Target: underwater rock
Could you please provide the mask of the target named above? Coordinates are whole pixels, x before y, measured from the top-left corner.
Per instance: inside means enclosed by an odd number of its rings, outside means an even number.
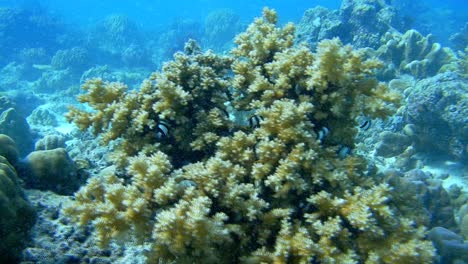
[[[452,207],[450,197],[446,190],[444,189],[440,180],[434,180],[430,174],[418,169],[414,169],[403,174],[397,171],[386,171],[385,173],[387,181],[392,187],[399,190],[399,192],[394,194],[394,199],[401,202],[403,205],[405,197],[412,196],[415,200],[415,202],[404,206],[401,210],[414,212],[413,213],[415,221],[423,223],[430,228],[438,226],[443,226],[447,228],[451,228],[456,229],[457,227],[453,214],[454,208]]]
[[[32,150],[34,145],[33,141],[33,137],[31,133],[30,128],[24,117],[20,116],[14,108],[10,108],[0,113],[0,133],[7,135],[13,139],[18,147],[19,152],[20,156],[24,156]]]
[[[88,40],[93,46],[97,45],[102,52],[117,56],[132,44],[140,44],[141,40],[141,33],[139,27],[127,15],[122,15],[112,14],[99,21],[89,34]]]
[[[108,167],[110,164],[109,154],[114,145],[108,145],[104,146],[99,144],[99,141],[91,137],[91,133],[78,133],[74,131],[73,137],[67,141],[67,148],[69,156],[74,160],[77,166],[78,172],[85,166],[87,172],[94,173],[92,174],[99,172],[103,168]]]
[[[463,50],[465,51],[459,51],[458,54],[458,63],[459,67],[458,71],[463,78],[467,79],[468,77],[468,46]]]
[[[306,10],[297,27],[296,37],[299,42],[305,41],[311,44],[312,47],[316,47],[317,44],[320,40],[333,38],[335,36],[341,36],[345,30],[345,25],[340,19],[339,12],[335,10],[330,10],[324,7],[318,6],[313,8]]]
[[[468,214],[465,214],[462,219],[460,224],[461,228],[461,232],[465,238],[466,240],[468,237]]]
[[[40,48],[34,47],[36,48],[25,48],[20,51],[18,56],[20,61],[30,66],[35,65],[33,64],[39,65],[43,65],[47,64],[50,60],[50,58],[47,53],[45,49],[41,47]]]
[[[129,67],[138,67],[151,66],[151,62],[149,54],[147,50],[143,47],[135,44],[132,44],[125,48],[121,54],[121,59],[124,64],[125,65]]]
[[[8,96],[2,95],[0,97],[0,112],[3,112],[11,108],[15,108],[16,107],[16,103],[11,100]]]
[[[45,108],[36,108],[27,119],[28,123],[33,126],[54,127],[58,125],[58,122],[56,117],[52,112]]]
[[[70,86],[78,83],[76,77],[71,70],[67,68],[63,70],[47,70],[42,73],[41,77],[32,84],[32,89],[37,92],[46,93],[52,93],[64,90]]]
[[[35,150],[50,150],[60,148],[65,148],[65,144],[66,138],[60,135],[46,135],[45,137],[37,141],[35,145]]]
[[[306,41],[314,47],[321,40],[328,38],[339,37],[342,43],[351,44],[355,47],[367,47],[376,48],[381,45],[380,40],[383,35],[387,32],[393,32],[397,30],[404,30],[407,26],[394,10],[394,8],[383,1],[362,0],[356,1],[346,0],[343,1],[339,10],[330,10],[320,6],[307,10],[304,14],[298,26],[298,41]]]
[[[386,72],[385,74],[379,73],[385,79],[391,79],[402,74],[410,74],[419,79],[429,77],[449,69],[456,69],[455,58],[453,51],[434,41],[434,37],[431,34],[424,36],[415,30],[408,30],[403,34],[396,32],[387,32],[381,37],[384,44],[377,49],[376,54],[382,61],[386,62],[386,67],[380,71]]]
[[[447,73],[439,74],[433,77],[421,80],[413,87],[407,89],[407,103],[403,110],[404,115],[407,122],[413,124],[417,135],[415,147],[420,152],[427,152],[439,155],[446,155],[457,160],[468,160],[467,148],[468,140],[468,99],[466,95],[468,92],[468,83],[455,73],[449,72]]]
[[[109,66],[105,65],[99,65],[89,69],[83,73],[80,79],[80,83],[82,84],[86,82],[86,80],[91,79],[99,78],[105,80],[115,82],[127,83],[131,87],[138,87],[142,80],[144,80],[150,73],[150,72],[142,68],[130,70],[120,70],[114,69]]]
[[[52,58],[51,61],[51,65],[54,69],[59,70],[70,69],[74,73],[80,73],[84,70],[87,69],[90,64],[90,55],[87,49],[80,47],[74,47],[70,49],[58,50]]]
[[[116,245],[112,245],[109,250],[102,250],[97,248],[95,240],[90,235],[90,228],[77,228],[69,223],[69,219],[60,213],[62,206],[70,201],[70,196],[65,196],[59,195],[53,192],[36,190],[31,189],[25,191],[30,201],[37,211],[37,219],[36,223],[31,230],[31,236],[26,248],[22,252],[21,263],[98,263],[132,263],[130,262],[117,262],[123,253],[121,248]]]
[[[183,51],[185,43],[191,39],[198,40],[202,39],[202,29],[200,23],[191,19],[185,18],[183,19],[178,19],[169,24],[167,28],[166,28],[161,32],[155,38],[151,40],[151,44],[149,48],[152,52],[151,58],[154,65],[156,65],[160,69],[164,61],[171,59],[174,53],[179,51]]]
[[[70,194],[77,190],[82,180],[77,173],[74,162],[69,156],[65,149],[61,148],[55,148],[57,149],[45,150],[38,150],[30,153],[24,160],[21,166],[21,176],[30,188],[36,188],[42,190],[50,190],[60,194]]]
[[[25,78],[27,71],[27,67],[23,64],[19,64],[15,62],[11,62],[6,65],[0,70],[0,91],[7,91],[20,89],[26,85]]]
[[[25,86],[20,90],[12,90],[4,93],[6,97],[0,102],[0,106],[1,112],[11,107],[15,109],[20,116],[25,117],[31,114],[34,109],[43,103],[43,100],[30,91],[29,86]],[[2,103],[6,103],[11,106],[5,108]],[[6,102],[9,101],[9,103]]]
[[[204,28],[203,43],[207,48],[211,48],[215,51],[223,51],[227,49],[226,45],[227,46],[231,45],[232,40],[235,36],[241,29],[240,19],[239,15],[230,9],[218,9],[211,12],[206,16],[204,24]]]
[[[397,15],[393,7],[389,5],[386,1],[360,0],[344,0],[341,5],[340,12],[341,19],[349,25],[349,37],[353,45],[357,47],[368,47],[375,48],[379,46],[381,37],[387,32],[391,32],[404,27],[400,23],[400,19]],[[372,24],[368,22],[372,20]]]
[[[29,234],[29,229],[34,225],[35,219],[35,213],[33,208],[27,200],[20,185],[20,182],[15,169],[4,156],[0,156],[0,238],[0,254],[2,263],[15,263],[18,261],[21,251],[25,245]],[[2,140],[0,148],[3,148],[4,140]],[[5,143],[9,145],[11,141]]]
[[[10,61],[17,55],[20,50],[27,48],[37,48],[38,43],[48,52],[55,49],[60,45],[58,40],[60,35],[64,32],[64,26],[55,18],[50,15],[42,8],[14,8],[2,7],[0,10],[0,34],[3,38],[0,38],[0,48],[2,51],[1,60]]]
[[[411,144],[411,141],[409,137],[403,134],[390,132],[391,131],[384,131],[379,135],[381,139],[379,144],[377,145],[376,154],[380,156],[386,157],[390,157],[397,156],[404,152]]]
[[[453,44],[455,49],[458,50],[464,50],[468,45],[468,22],[466,22],[463,28],[458,32],[454,34],[450,37],[450,40]]]
[[[19,158],[19,153],[17,149],[16,143],[8,136],[4,134],[0,134],[0,156],[4,157],[8,160],[10,164],[15,165],[17,162]]]
[[[429,231],[428,236],[433,242],[438,252],[441,257],[441,263],[457,263],[454,261],[464,261],[465,264],[468,260],[468,243],[465,243],[462,237],[447,229],[442,227],[436,227]]]

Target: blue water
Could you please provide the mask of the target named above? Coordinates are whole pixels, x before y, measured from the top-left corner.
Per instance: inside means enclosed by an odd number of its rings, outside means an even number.
[[[152,0],[124,1],[114,1],[110,0],[98,1],[91,0],[73,1],[49,0],[41,1],[0,1],[1,5],[22,6],[36,6],[40,5],[46,8],[50,12],[61,17],[66,21],[84,25],[94,22],[110,14],[125,14],[144,28],[152,28],[172,21],[179,18],[192,19],[203,21],[204,17],[213,10],[221,8],[228,8],[233,10],[240,15],[241,19],[248,21],[259,14],[264,6],[268,6],[276,9],[281,12],[281,19],[284,21],[297,21],[306,9],[318,5],[334,9],[339,7],[341,1],[337,0],[315,0],[311,1],[297,0],[291,0],[287,1],[279,0],[270,1],[254,0],[227,1],[205,0],[184,0],[174,1]]]
[[[287,0],[246,0],[232,1],[198,0],[193,1],[189,0],[169,1],[155,0],[117,1],[108,0],[98,1],[89,0],[75,1],[49,0],[0,0],[0,6],[21,7],[36,10],[42,10],[66,23],[82,28],[90,27],[107,16],[114,14],[125,14],[142,29],[158,29],[165,28],[168,24],[181,19],[191,19],[202,24],[208,14],[213,11],[222,8],[232,9],[240,18],[242,22],[249,23],[253,17],[258,16],[265,5],[279,11],[281,22],[298,22],[305,10],[318,5],[331,9],[339,9],[342,0]],[[424,21],[425,25],[419,25],[415,23],[414,28],[425,34],[433,33],[439,42],[446,44],[450,36],[456,29],[460,29],[468,19],[468,5],[466,0],[449,0],[445,1],[437,0],[423,1],[389,0],[385,2],[396,4],[400,4],[417,8],[418,9],[399,10],[400,13],[406,13],[410,18]]]

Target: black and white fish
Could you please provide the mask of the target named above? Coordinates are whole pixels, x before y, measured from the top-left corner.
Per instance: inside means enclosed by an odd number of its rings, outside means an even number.
[[[262,119],[262,118],[257,115],[251,115],[253,116],[249,117],[248,121],[250,128],[254,129],[260,127],[260,123]]]
[[[366,119],[362,119],[364,120],[360,123],[359,128],[365,131],[369,129],[370,128],[372,124],[371,119],[367,118],[364,118]]]
[[[160,139],[167,138],[169,135],[169,125],[164,121],[162,120],[158,122],[156,130],[156,137]]]

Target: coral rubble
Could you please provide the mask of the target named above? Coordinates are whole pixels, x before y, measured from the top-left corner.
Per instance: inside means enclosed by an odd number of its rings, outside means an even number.
[[[380,65],[377,60],[364,58],[363,52],[344,45],[336,38],[318,43],[315,54],[304,45],[293,46],[295,29],[292,23],[278,29],[276,12],[264,8],[263,17],[256,19],[245,32],[238,35],[230,56],[220,56],[210,52],[202,53],[193,41],[187,44],[184,53],[179,53],[157,73],[143,83],[139,91],[129,91],[122,83],[108,83],[98,79],[89,80],[83,87],[87,92],[78,99],[92,107],[92,112],[72,107],[67,117],[83,130],[90,128],[106,143],[115,142],[114,160],[122,172],[93,178],[75,194],[75,200],[63,210],[81,225],[92,223],[101,246],[130,237],[139,243],[149,243],[147,263],[431,263],[434,254],[431,242],[425,240],[425,228],[412,212],[404,209],[404,203],[418,203],[412,197],[394,200],[393,196],[398,190],[385,183],[381,177],[367,170],[366,160],[352,152],[357,123],[356,118],[361,114],[374,118],[386,118],[400,99],[372,76]],[[324,136],[319,133],[325,129],[330,132]]]

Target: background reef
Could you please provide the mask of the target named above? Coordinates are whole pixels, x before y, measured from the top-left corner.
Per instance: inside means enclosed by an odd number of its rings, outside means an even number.
[[[157,4],[138,0],[134,7],[97,5],[84,16],[73,16],[69,8],[86,8],[87,0],[66,7],[54,2],[27,1],[7,3],[0,10],[0,159],[0,263],[412,263],[468,263],[467,163],[468,159],[467,10],[466,4],[455,1],[444,3],[366,0],[352,1],[327,2],[325,7],[299,1],[288,10],[281,1],[268,3],[282,12],[264,9],[262,17],[252,20],[261,10],[257,1],[236,4],[205,1],[201,12],[189,1],[178,11],[167,5],[156,11]]]

